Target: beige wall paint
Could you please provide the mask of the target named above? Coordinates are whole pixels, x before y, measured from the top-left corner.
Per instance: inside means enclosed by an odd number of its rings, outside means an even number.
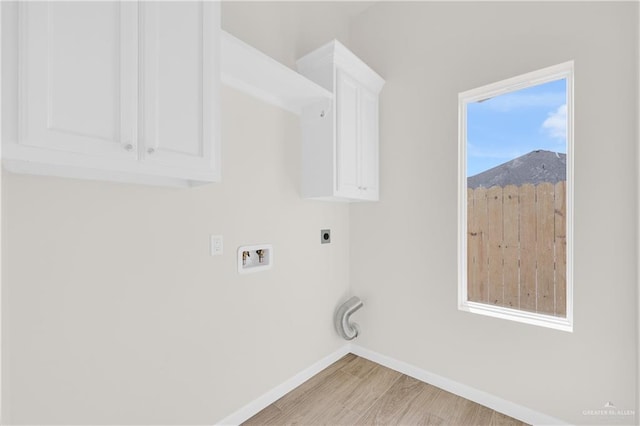
[[[212,424],[342,346],[332,327],[334,305],[348,294],[349,206],[306,201],[299,198],[299,118],[225,88],[223,92],[224,183],[184,190],[3,174],[3,393],[4,423],[18,424]],[[276,261],[272,270],[240,276],[236,270],[236,249],[242,244],[272,242]],[[224,234],[224,256],[209,257],[209,234]],[[332,228],[332,245],[319,245],[319,229]]]
[[[351,206],[351,276],[353,292],[364,298],[366,307],[359,316],[362,346],[511,401],[576,424],[605,423],[633,423],[633,418],[584,416],[582,411],[600,409],[610,400],[620,409],[635,409],[636,331],[637,196],[636,163],[638,5],[631,3],[480,3],[382,3],[373,6],[352,22],[351,48],[387,80],[381,99],[381,202]],[[457,279],[457,92],[569,60],[575,60],[575,332],[567,333],[458,311],[456,305]]]
[[[3,179],[3,391],[4,423],[18,424],[212,424],[342,346],[332,327],[334,305],[348,294],[349,206],[306,201],[299,198],[299,118],[225,88],[222,97],[224,182],[191,189],[172,189],[4,174]],[[242,244],[272,242],[276,261],[272,270],[240,276],[236,270],[236,249]],[[209,234],[224,234],[224,256],[209,257]],[[332,228],[332,245],[319,245],[319,229]]]
[[[332,316],[336,305],[348,295],[349,212],[348,205],[302,200],[299,195],[300,173],[300,130],[298,117],[230,89],[222,88],[222,182],[191,189],[171,189],[2,173],[3,270],[2,329],[3,348],[2,389],[3,424],[213,424],[344,345],[333,329]],[[223,3],[223,29],[255,44],[281,61],[289,61],[339,35],[348,33],[346,17],[330,20],[344,12],[345,5],[318,4],[303,8],[277,2],[265,6]],[[236,250],[239,245],[264,242],[274,244],[275,264],[272,270],[240,276],[236,271]],[[209,234],[224,235],[224,256],[209,257]],[[320,246],[319,230],[332,228],[332,244]],[[15,73],[9,72],[3,82],[4,88],[15,88]],[[302,28],[294,16],[308,16]],[[311,11],[320,13],[317,20],[311,20]]]
[[[174,189],[6,174],[2,175],[3,283],[3,423],[18,424],[212,424],[344,345],[333,330],[332,315],[336,305],[348,293],[349,206],[300,199],[300,131],[298,117],[225,87],[222,92],[223,182],[190,189]],[[241,244],[273,243],[275,259],[273,270],[240,276],[236,270],[236,250]],[[209,234],[224,235],[224,256],[209,257]],[[320,246],[319,229],[332,228],[332,244]]]

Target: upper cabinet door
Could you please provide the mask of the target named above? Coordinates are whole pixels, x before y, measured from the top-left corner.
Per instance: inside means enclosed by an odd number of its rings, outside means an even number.
[[[143,55],[141,65],[143,88],[141,95],[141,141],[144,146],[143,159],[147,163],[219,174],[219,157],[216,140],[219,131],[217,101],[219,94],[219,49],[218,36],[220,20],[218,4],[210,1],[187,2],[155,2],[140,2],[141,48]]]
[[[359,133],[358,124],[359,106],[358,95],[359,85],[352,77],[338,69],[336,73],[336,88],[335,92],[336,102],[336,190],[341,196],[348,197],[357,196],[359,189],[359,178],[358,174],[359,152],[358,145]]]
[[[137,26],[137,4],[122,2],[23,2],[19,4],[19,95],[18,144],[62,152],[97,155],[103,158],[136,158],[137,60],[136,30]]]
[[[363,198],[370,200],[378,200],[378,171],[379,167],[378,154],[379,141],[378,132],[378,97],[364,88],[360,89],[360,165],[359,169],[360,173],[360,187]]]

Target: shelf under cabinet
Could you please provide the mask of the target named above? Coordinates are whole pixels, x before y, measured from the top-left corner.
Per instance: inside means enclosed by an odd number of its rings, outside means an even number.
[[[331,101],[333,97],[332,93],[298,73],[225,31],[221,30],[221,77],[222,83],[256,97],[266,102],[277,106],[294,113],[300,115],[304,106],[323,101]]]

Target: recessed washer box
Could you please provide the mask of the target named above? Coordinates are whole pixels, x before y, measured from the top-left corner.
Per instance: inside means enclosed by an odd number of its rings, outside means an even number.
[[[237,257],[238,272],[242,274],[263,271],[269,269],[273,266],[273,246],[270,244],[258,244],[252,245],[242,246],[238,248]]]

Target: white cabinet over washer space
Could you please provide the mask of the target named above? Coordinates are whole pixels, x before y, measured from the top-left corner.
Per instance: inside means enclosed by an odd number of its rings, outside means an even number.
[[[384,80],[361,60],[339,42],[334,40],[298,60],[297,65],[300,73],[335,94],[331,108],[322,104],[316,104],[305,107],[302,114],[302,197],[334,201],[375,201],[379,200],[378,153],[378,96],[384,84]]]

